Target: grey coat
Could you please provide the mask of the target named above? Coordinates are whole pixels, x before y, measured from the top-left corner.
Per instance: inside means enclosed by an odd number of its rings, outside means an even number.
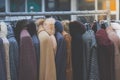
[[[19,51],[18,47],[18,44],[15,38],[13,30],[11,26],[8,26],[7,29],[8,29],[8,33],[7,38],[9,42],[9,46],[10,44],[9,49],[9,54],[10,66],[10,70],[11,80],[18,80],[18,66],[19,62],[18,64],[19,60],[18,62],[19,58],[19,56],[18,51],[19,53],[18,49]]]
[[[83,80],[99,80],[99,74],[97,73],[99,73],[98,69],[97,54],[97,45],[94,32],[93,30],[89,30],[85,32],[82,37],[83,41]]]

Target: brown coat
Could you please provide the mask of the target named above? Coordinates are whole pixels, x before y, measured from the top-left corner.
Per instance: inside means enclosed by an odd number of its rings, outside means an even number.
[[[118,36],[115,32],[116,31],[113,31],[112,27],[108,27],[106,30],[109,38],[114,44],[115,50],[115,80],[120,80],[120,40]]]
[[[40,41],[40,67],[39,76],[39,80],[56,80],[56,73],[55,62],[55,58],[54,54],[53,47],[51,47],[52,45],[50,37],[46,31],[43,30],[45,29],[40,29],[38,32],[38,37]]]
[[[72,60],[71,55],[72,57],[71,48],[71,36],[67,33],[64,31],[63,30],[62,34],[64,37],[66,43],[67,55],[66,53],[67,59],[66,72],[66,80],[72,80]]]

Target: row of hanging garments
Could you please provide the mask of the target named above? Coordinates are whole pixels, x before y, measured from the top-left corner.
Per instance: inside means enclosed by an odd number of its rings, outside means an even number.
[[[0,55],[1,62],[0,63],[0,80],[72,80],[72,71],[71,52],[71,38],[69,34],[63,30],[63,27],[60,21],[56,21],[56,20],[52,18],[47,18],[49,19],[42,19],[38,20],[35,22],[32,20],[21,20],[17,22],[15,26],[8,24],[4,23],[6,22],[1,22],[0,25],[0,29],[1,29],[0,33],[1,49],[2,49]]]
[[[119,39],[118,35],[119,35],[118,29],[116,29],[113,27],[109,26],[109,27],[104,23],[100,24],[99,22],[94,22],[92,25],[88,23],[84,24],[78,21],[67,21],[69,20],[62,21],[56,20],[53,18],[47,18],[45,19],[39,19],[35,21],[31,20],[21,20],[17,21],[16,25],[6,24],[5,22],[1,22],[0,25],[0,76],[0,80],[119,80],[120,67],[119,66],[120,62],[119,61]]]

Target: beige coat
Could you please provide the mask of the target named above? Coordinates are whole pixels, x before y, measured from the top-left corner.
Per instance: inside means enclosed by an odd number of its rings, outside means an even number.
[[[115,80],[120,80],[120,40],[118,36],[112,28],[113,27],[108,27],[106,30],[107,33],[109,38],[114,44],[115,52],[115,57],[114,55],[115,59]]]
[[[0,25],[0,38],[2,38],[4,46],[5,52],[5,58],[6,70],[7,80],[11,80],[10,72],[10,68],[9,55],[9,42],[7,38],[7,25],[3,22],[1,22]]]
[[[66,53],[67,58],[66,71],[66,77],[67,79],[65,80],[72,80],[73,76],[72,78],[72,60],[71,56],[72,58],[71,47],[71,36],[67,33],[64,31],[63,30],[62,35],[63,35],[66,42],[67,55]]]
[[[54,54],[56,54],[57,48],[57,42],[54,35],[55,33],[55,25],[54,25],[55,23],[55,19],[51,18],[47,18],[44,22],[43,26],[46,32],[48,32],[48,33],[50,36],[51,41],[54,52]]]
[[[55,58],[54,54],[53,47],[51,47],[52,45],[51,40],[49,34],[43,29],[39,29],[42,27],[39,27],[38,33],[38,37],[40,41],[40,69],[39,73],[40,71],[39,76],[39,80],[56,80],[56,73],[55,62]]]

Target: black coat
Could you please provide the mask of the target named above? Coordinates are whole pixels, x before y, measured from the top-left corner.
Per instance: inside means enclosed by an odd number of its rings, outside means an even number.
[[[74,22],[70,22],[69,26],[70,28],[70,32],[72,39],[71,45],[72,47],[72,60],[73,74],[73,80],[83,80],[83,47],[82,36],[85,31],[85,26],[84,28],[83,24],[79,23],[81,22],[75,21]]]

